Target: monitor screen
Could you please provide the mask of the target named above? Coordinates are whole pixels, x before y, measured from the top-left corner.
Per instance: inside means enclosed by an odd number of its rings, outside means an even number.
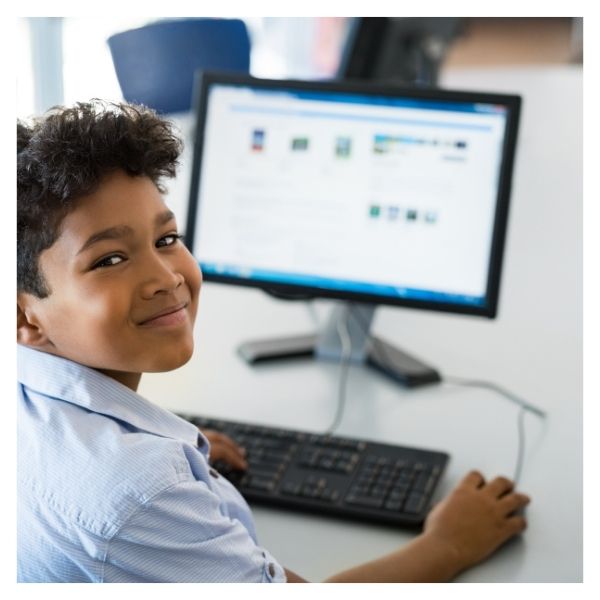
[[[196,103],[197,124],[186,239],[207,280],[331,298],[494,316],[496,312],[517,123],[520,103],[516,96],[383,87],[367,83],[311,82],[261,80],[243,75],[206,73],[199,79]]]

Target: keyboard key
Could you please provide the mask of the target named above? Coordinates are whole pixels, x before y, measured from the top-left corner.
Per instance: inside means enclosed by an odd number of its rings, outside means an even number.
[[[282,484],[281,489],[282,493],[295,496],[300,495],[302,487],[300,483],[296,482],[287,482]]]
[[[383,498],[379,497],[375,497],[362,495],[363,496],[353,495],[349,495],[344,499],[347,504],[359,506],[369,508],[378,508],[382,507],[383,503]]]
[[[377,485],[373,487],[371,491],[371,495],[378,497],[383,497],[385,496],[387,492],[387,488],[385,486]]]
[[[388,495],[388,500],[390,500],[394,502],[403,502],[406,500],[406,496],[408,496],[407,492],[391,492],[389,496]]]
[[[413,476],[411,470],[404,468],[398,473],[397,478],[396,478],[398,482],[401,482],[406,483],[411,481]]]
[[[319,495],[326,488],[327,484],[327,480],[324,478],[318,478],[314,476],[309,476],[305,481],[302,487],[302,492],[311,497],[315,497],[314,492],[318,492]]]
[[[270,492],[274,491],[276,485],[273,480],[258,476],[251,476],[245,483],[246,486],[253,489],[263,491]]]
[[[282,470],[275,468],[267,468],[262,464],[262,468],[254,468],[250,467],[249,472],[254,477],[258,477],[264,479],[271,479],[275,480],[279,478],[282,472]]]
[[[397,485],[393,487],[392,487],[389,495],[406,496],[408,492],[409,488],[411,487],[407,485]]]
[[[335,468],[335,464],[336,464],[334,460],[328,457],[325,457],[320,460],[318,464],[319,468],[321,468],[327,470],[332,470]]]
[[[383,507],[387,510],[396,512],[401,510],[401,509],[403,505],[403,500],[396,500],[388,499],[390,500],[386,501]]]
[[[350,488],[349,493],[355,495],[359,496],[368,495],[370,488],[369,486],[359,485],[355,485]]]
[[[247,461],[250,466],[256,465],[260,469],[262,465],[265,468],[276,468],[280,466],[284,466],[290,461],[290,457],[287,455],[258,454],[250,453],[247,456]]]
[[[404,509],[407,513],[414,514],[420,514],[425,506],[426,499],[424,495],[420,493],[416,492],[412,492],[409,496],[406,502]]]
[[[333,503],[337,501],[339,497],[339,493],[336,489],[327,488],[322,491],[320,499],[327,502]]]
[[[413,488],[418,491],[424,491],[429,481],[429,474],[423,470],[417,477],[413,485]]]
[[[379,472],[379,477],[382,478],[390,478],[392,474],[392,470],[391,466],[387,465],[383,467],[382,467],[380,471]]]
[[[354,471],[355,463],[343,461],[338,461],[335,466],[335,470],[342,473],[350,474]]]

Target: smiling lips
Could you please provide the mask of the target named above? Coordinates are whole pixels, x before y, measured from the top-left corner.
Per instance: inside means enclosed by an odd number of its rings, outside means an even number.
[[[176,325],[185,321],[187,317],[185,309],[188,303],[184,302],[185,303],[180,303],[158,312],[149,318],[139,323],[140,326],[149,327]]]

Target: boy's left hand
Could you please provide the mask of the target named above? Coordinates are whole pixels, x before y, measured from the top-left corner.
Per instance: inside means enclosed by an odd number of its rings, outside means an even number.
[[[210,453],[210,463],[221,461],[226,463],[234,469],[241,470],[246,470],[248,465],[245,459],[246,452],[243,448],[236,444],[232,438],[218,431],[203,428],[202,432],[209,442],[211,446]]]

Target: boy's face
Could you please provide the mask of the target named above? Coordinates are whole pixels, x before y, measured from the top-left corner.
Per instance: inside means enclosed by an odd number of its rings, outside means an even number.
[[[178,238],[175,220],[152,181],[145,177],[131,177],[120,171],[107,177],[97,191],[82,199],[63,221],[58,240],[40,255],[39,266],[51,292],[47,298],[39,299],[27,294],[19,295],[19,304],[30,321],[36,324],[42,335],[33,346],[102,371],[131,387],[136,387],[141,373],[171,370],[187,362],[193,352],[193,330],[202,276],[196,261]]]

